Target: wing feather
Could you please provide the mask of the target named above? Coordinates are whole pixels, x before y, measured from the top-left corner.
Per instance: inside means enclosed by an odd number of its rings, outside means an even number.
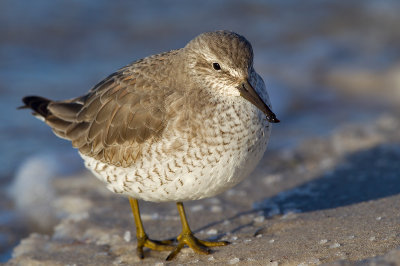
[[[99,89],[94,89],[86,96],[81,109],[76,112],[75,125],[65,133],[72,141],[73,145],[79,149],[83,154],[94,157],[104,162],[115,165],[128,166],[135,162],[141,154],[141,150],[144,144],[149,140],[153,138],[158,139],[167,125],[167,114],[165,106],[165,97],[159,94],[165,91],[171,91],[168,89],[161,89],[149,85],[142,79],[139,83],[137,77],[125,73],[118,75],[111,75],[111,81],[105,81],[101,83]]]
[[[174,119],[178,114],[183,102],[184,92],[171,88],[166,83],[164,87],[157,87],[152,79],[161,77],[144,74],[137,66],[131,65],[116,72],[104,79],[94,87],[84,96],[74,99],[49,103],[47,108],[49,112],[46,121],[57,135],[71,141],[73,146],[83,154],[97,159],[106,163],[125,167],[131,165],[141,156],[144,145],[158,141],[167,127],[168,122]]]

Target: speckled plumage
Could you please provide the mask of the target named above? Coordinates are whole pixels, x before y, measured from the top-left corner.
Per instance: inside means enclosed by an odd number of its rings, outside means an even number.
[[[149,201],[182,201],[198,199],[215,195],[237,184],[252,171],[261,158],[267,145],[270,133],[270,125],[268,120],[274,122],[275,117],[266,117],[267,106],[262,110],[253,103],[270,105],[263,79],[253,70],[253,53],[250,43],[243,37],[232,32],[218,31],[200,35],[190,42],[184,48],[148,57],[134,62],[111,75],[98,84],[84,96],[64,101],[51,101],[38,97],[28,97],[24,99],[25,104],[35,111],[35,115],[43,118],[58,136],[70,140],[73,146],[78,149],[88,168],[114,192]],[[259,96],[252,96],[241,84],[246,79]],[[221,67],[220,71],[213,68],[213,62],[218,62]]]

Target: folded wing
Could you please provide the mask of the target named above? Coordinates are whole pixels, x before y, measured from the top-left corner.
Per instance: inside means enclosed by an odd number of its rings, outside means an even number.
[[[120,71],[111,75],[93,88],[87,95],[67,101],[51,101],[41,97],[31,96],[24,98],[25,106],[34,110],[34,115],[44,118],[45,122],[53,129],[54,133],[60,137],[71,141],[73,146],[78,149],[82,154],[90,156],[100,161],[118,166],[129,166],[141,155],[141,151],[144,145],[158,141],[167,124],[166,99],[179,98],[172,90],[156,87],[152,84],[146,83],[142,78],[139,82],[134,75]]]

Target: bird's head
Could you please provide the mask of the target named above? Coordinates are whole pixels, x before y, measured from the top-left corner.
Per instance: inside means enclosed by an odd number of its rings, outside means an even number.
[[[217,93],[232,97],[242,97],[251,103],[264,113],[268,121],[272,123],[277,123],[279,121],[266,103],[260,96],[252,85],[251,80],[256,74],[253,67],[253,52],[251,44],[242,36],[229,31],[218,31],[204,33],[191,40],[184,48],[186,58],[185,61],[188,66],[190,76],[205,86],[210,90]]]

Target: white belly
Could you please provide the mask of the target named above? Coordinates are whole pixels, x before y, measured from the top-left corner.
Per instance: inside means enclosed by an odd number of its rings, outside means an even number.
[[[266,121],[262,113],[252,106],[247,106],[247,112],[239,113],[239,117],[231,119],[221,116],[222,121],[204,121],[204,132],[212,136],[207,140],[202,139],[186,140],[187,136],[171,134],[161,141],[146,148],[143,156],[132,166],[125,168],[108,165],[81,154],[86,166],[101,180],[105,182],[111,191],[135,198],[153,202],[172,201],[183,201],[199,199],[216,195],[234,186],[250,174],[262,157],[267,145],[270,133],[270,126]],[[177,142],[183,144],[175,151],[167,149]],[[232,108],[233,116],[238,113]]]

